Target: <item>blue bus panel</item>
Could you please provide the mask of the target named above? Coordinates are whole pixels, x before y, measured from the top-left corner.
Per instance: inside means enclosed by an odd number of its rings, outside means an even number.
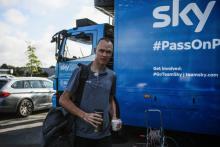
[[[114,69],[117,75],[117,97],[123,122],[128,125],[139,126],[146,126],[146,115],[145,110],[153,108],[162,110],[163,120],[165,129],[175,130],[189,132],[211,134],[220,134],[220,66],[217,64],[220,63],[220,22],[219,18],[220,10],[220,2],[208,0],[168,0],[164,1],[158,0],[115,0],[115,36]],[[157,117],[153,115],[150,119],[155,127],[159,124]]]

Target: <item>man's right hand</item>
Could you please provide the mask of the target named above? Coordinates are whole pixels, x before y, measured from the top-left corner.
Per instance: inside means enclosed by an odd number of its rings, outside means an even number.
[[[83,120],[90,124],[94,127],[97,128],[98,126],[98,125],[102,124],[103,120],[101,115],[96,113],[85,113],[82,118]]]

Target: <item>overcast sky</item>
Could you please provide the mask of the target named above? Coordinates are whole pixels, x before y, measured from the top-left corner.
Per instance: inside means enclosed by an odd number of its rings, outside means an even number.
[[[31,42],[32,45],[36,47],[36,54],[42,63],[42,67],[48,67],[55,64],[55,44],[50,43],[52,35],[59,31],[63,29],[67,29],[72,28],[75,24],[75,20],[79,18],[89,18],[94,21],[100,23],[104,23],[108,22],[108,17],[99,11],[94,8],[94,0],[0,0],[0,67],[4,62],[8,65],[19,66],[26,66],[27,58],[25,53],[27,49],[27,42]]]

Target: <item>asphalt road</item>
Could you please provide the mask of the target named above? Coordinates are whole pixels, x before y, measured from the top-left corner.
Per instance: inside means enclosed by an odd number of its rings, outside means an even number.
[[[40,135],[42,123],[48,111],[40,111],[26,118],[19,118],[12,114],[0,114],[0,147],[39,147],[41,139]],[[168,147],[220,147],[220,137],[216,136],[205,136],[179,133],[177,132],[166,132],[164,136],[168,137]],[[141,128],[124,127],[122,131],[118,133],[114,133],[112,139],[113,143],[113,147],[143,147],[143,145],[134,145],[137,143],[142,143],[145,141],[143,135],[145,134],[145,130]]]
[[[28,117],[24,118],[20,118],[13,114],[0,114],[1,118],[0,119],[0,147],[29,147],[34,146],[39,147],[40,137],[39,139],[42,123],[47,113],[47,111],[42,111],[35,113]]]
[[[16,114],[11,114],[1,113],[0,116],[0,147],[38,147],[40,146],[41,138],[41,133],[40,135],[42,123],[46,116],[47,112],[48,111],[39,111],[41,112],[36,112],[30,116],[25,118],[20,118],[15,115]],[[112,147],[127,147],[129,146],[129,142],[120,136],[120,134],[115,134],[116,138],[112,138],[115,143]]]

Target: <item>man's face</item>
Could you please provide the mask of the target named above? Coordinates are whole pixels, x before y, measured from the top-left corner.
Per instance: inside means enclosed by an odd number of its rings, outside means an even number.
[[[104,40],[101,40],[98,45],[96,51],[96,59],[95,59],[98,63],[102,65],[106,65],[109,61],[112,55],[113,50],[113,46],[111,42],[108,42]]]

